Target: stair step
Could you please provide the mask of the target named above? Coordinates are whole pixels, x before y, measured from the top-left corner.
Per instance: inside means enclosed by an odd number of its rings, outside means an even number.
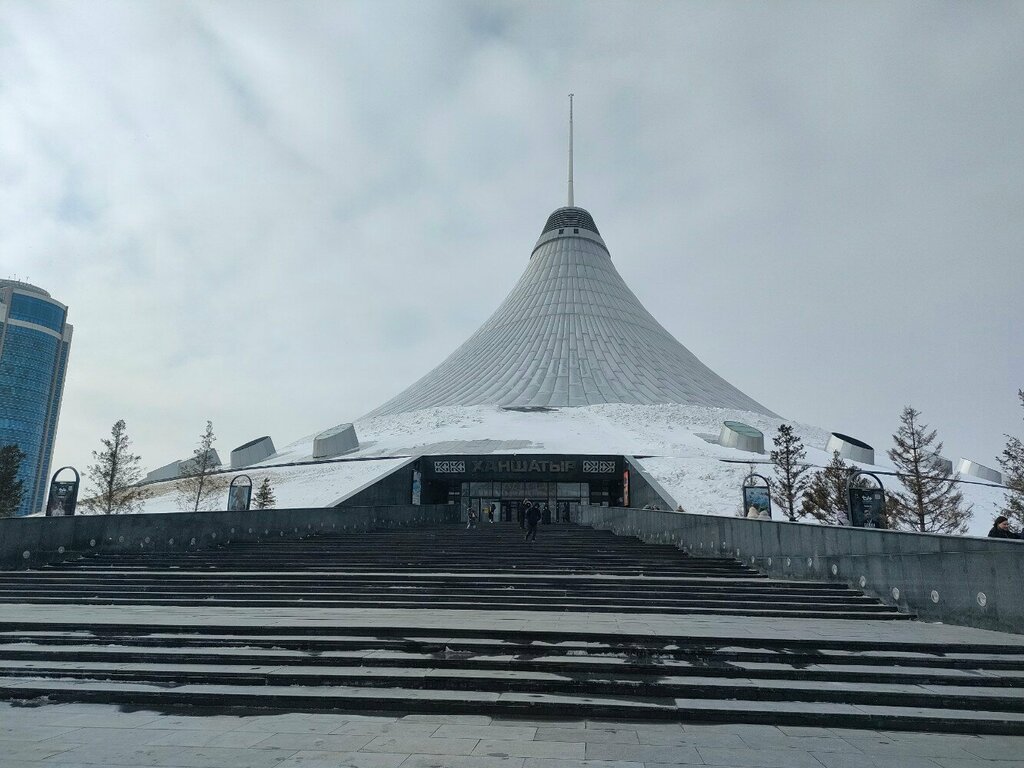
[[[0,698],[27,700],[43,698],[48,701],[87,701],[157,708],[184,705],[252,709],[286,709],[302,711],[356,711],[363,714],[390,711],[454,714],[465,713],[515,717],[607,718],[699,722],[729,722],[895,730],[917,730],[983,734],[1019,734],[1024,726],[1024,713],[865,705],[819,702],[793,702],[602,696],[570,696],[540,693],[458,691],[425,689],[354,687],[263,686],[256,688],[246,686],[187,684],[172,689],[152,684],[36,679],[28,677],[0,679]]]

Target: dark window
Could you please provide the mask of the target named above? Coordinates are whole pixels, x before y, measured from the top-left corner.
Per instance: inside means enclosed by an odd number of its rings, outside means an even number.
[[[66,312],[60,307],[47,301],[22,294],[14,293],[11,300],[9,318],[29,322],[49,328],[59,333],[62,332]]]

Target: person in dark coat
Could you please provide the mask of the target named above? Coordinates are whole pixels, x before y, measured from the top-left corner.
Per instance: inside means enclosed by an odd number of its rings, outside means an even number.
[[[530,508],[533,506],[531,500],[525,499],[518,509],[517,516],[517,521],[521,529],[525,529],[525,521],[526,515]]]
[[[987,537],[996,538],[1014,539],[1018,540],[1022,539],[1022,534],[1015,532],[1009,528],[1009,522],[1007,517],[1000,515],[995,519],[994,524]]]
[[[536,540],[537,529],[542,513],[540,509],[537,505],[531,505],[526,512],[526,516],[527,532],[525,537],[525,541]]]

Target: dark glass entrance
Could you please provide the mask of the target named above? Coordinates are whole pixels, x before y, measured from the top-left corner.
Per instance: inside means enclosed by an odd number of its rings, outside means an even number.
[[[607,506],[623,495],[622,480],[625,463],[621,456],[515,454],[511,455],[473,455],[424,456],[417,462],[417,470],[422,473],[422,503],[446,503],[460,507],[464,520],[470,509],[475,510],[483,524],[489,520],[488,510],[492,510],[494,521],[519,522],[527,500],[540,507],[542,521],[547,524],[563,523],[579,505]]]
[[[598,485],[603,486],[596,495],[601,498],[607,498],[606,483],[543,481],[520,482],[510,481],[494,481],[474,482],[461,482],[460,495],[462,503],[467,512],[471,508],[478,512],[480,522],[488,522],[487,508],[494,510],[494,521],[518,521],[527,500],[541,507],[543,525],[567,522],[570,510],[576,509],[579,504],[592,504],[592,486]]]

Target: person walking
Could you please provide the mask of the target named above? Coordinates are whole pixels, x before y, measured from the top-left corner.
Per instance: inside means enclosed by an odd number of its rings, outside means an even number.
[[[544,524],[552,524],[552,519],[551,510],[549,506],[548,502],[544,502],[541,512],[542,516],[542,520]]]
[[[468,517],[467,530],[472,528],[476,528],[477,524],[477,513],[474,508],[470,507],[468,513]]]
[[[1000,515],[995,520],[992,528],[988,534],[988,537],[995,538],[1000,538],[1020,540],[1024,537],[1021,533],[1018,533],[1009,528],[1009,521],[1006,516]]]
[[[535,505],[531,505],[528,509],[525,515],[527,527],[527,532],[525,537],[525,541],[536,540],[537,529],[542,513],[539,507]]]

